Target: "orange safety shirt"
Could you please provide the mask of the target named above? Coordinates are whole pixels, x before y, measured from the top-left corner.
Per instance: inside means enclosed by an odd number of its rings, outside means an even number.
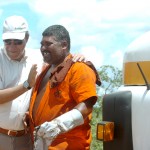
[[[34,127],[38,126],[47,121],[50,121],[59,116],[71,110],[78,104],[93,96],[97,98],[96,89],[96,77],[94,72],[90,67],[85,64],[80,62],[75,62],[71,67],[66,75],[64,80],[57,86],[53,88],[50,87],[50,80],[46,85],[45,91],[37,108],[36,112],[36,116],[34,119],[32,116],[32,111],[37,94],[37,91],[41,81],[43,77],[41,75],[38,79],[34,89],[32,93],[30,107],[29,111],[31,119],[33,123]],[[61,134],[56,137],[49,148],[49,150],[86,150],[90,149],[91,135],[91,126],[90,128],[91,113],[84,122],[84,124],[77,127],[73,129],[66,133]],[[47,72],[48,68],[48,67],[43,70],[43,71]]]

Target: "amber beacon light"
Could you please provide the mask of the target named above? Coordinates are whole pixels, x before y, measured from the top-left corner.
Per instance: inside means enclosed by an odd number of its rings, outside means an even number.
[[[114,122],[105,121],[101,121],[101,122],[97,124],[97,139],[103,141],[112,141],[114,137]]]

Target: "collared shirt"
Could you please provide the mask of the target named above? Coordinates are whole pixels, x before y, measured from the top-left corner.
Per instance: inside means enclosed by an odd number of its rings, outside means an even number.
[[[22,58],[21,62],[12,60],[8,57],[4,48],[1,48],[0,51],[0,90],[3,89],[10,88],[18,85],[22,83],[26,80],[27,80],[30,69],[32,65],[36,63],[36,59],[34,61],[34,58],[37,58],[37,57],[32,54],[31,57],[29,54],[28,56],[28,51],[31,52],[31,48],[30,50],[26,50],[26,55]],[[16,130],[23,130],[24,128],[22,119],[26,111],[28,110],[31,91],[31,89],[20,96],[13,100],[9,102],[2,104],[0,104],[0,127],[5,129]],[[42,60],[39,56],[38,58],[41,59],[37,61],[41,64]]]

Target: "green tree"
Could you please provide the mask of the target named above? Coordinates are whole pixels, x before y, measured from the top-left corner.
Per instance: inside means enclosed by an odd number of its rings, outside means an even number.
[[[108,94],[114,92],[121,86],[122,82],[122,71],[120,69],[113,67],[115,66],[108,65],[104,65],[103,67],[102,65],[98,71],[99,74],[102,82],[102,85],[99,87],[97,87],[98,99],[98,100],[93,109],[91,124],[92,132],[92,137],[91,150],[103,150],[103,142],[98,140],[97,139],[96,135],[97,127],[97,122],[98,124],[101,120],[102,122],[102,99],[105,94]]]
[[[117,90],[120,86],[122,83],[122,71],[119,69],[114,67],[114,66],[108,65],[107,65],[100,67],[100,70],[98,71],[102,81],[101,89],[102,87],[104,90],[104,94],[112,93],[113,92]]]

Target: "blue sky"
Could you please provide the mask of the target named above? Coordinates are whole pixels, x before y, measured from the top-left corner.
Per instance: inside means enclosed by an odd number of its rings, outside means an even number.
[[[83,54],[90,60],[94,63],[97,68],[103,65],[112,65],[119,68],[122,68],[123,55],[128,45],[134,40],[146,32],[150,30],[150,4],[149,0],[54,0],[27,0],[0,0],[0,31],[2,34],[2,25],[5,18],[11,15],[20,15],[26,18],[27,22],[28,21],[30,33],[30,38],[27,46],[36,50],[39,51],[41,36],[42,31],[50,25],[57,24],[62,24],[67,28],[70,33],[72,46],[71,51],[73,53],[79,53]],[[1,39],[0,41],[0,45],[4,45]]]

